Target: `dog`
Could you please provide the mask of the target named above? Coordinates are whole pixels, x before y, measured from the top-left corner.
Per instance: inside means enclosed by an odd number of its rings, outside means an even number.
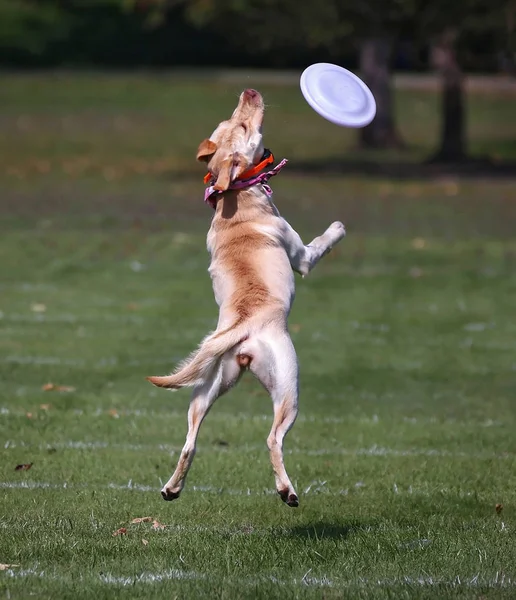
[[[269,172],[263,170],[274,161],[271,153],[264,148],[262,133],[264,102],[260,93],[253,89],[247,89],[240,95],[238,104],[230,119],[221,122],[209,138],[200,143],[196,159],[207,164],[205,201],[215,210],[207,238],[207,247],[211,257],[209,269],[219,314],[216,330],[205,337],[197,349],[169,376],[146,378],[155,386],[172,390],[193,386],[188,415],[188,434],[174,473],[160,492],[165,500],[173,500],[179,497],[196,451],[196,442],[200,426],[214,402],[237,383],[244,371],[249,369],[272,397],[274,415],[272,427],[267,442],[278,494],[289,507],[296,507],[299,503],[298,496],[284,466],[283,455],[283,440],[295,422],[298,411],[298,360],[288,329],[287,321],[295,295],[294,271],[305,277],[315,266],[346,234],[342,222],[335,222],[321,235],[305,246],[298,234],[280,215],[272,200],[272,191],[266,182],[285,165],[286,159]]]

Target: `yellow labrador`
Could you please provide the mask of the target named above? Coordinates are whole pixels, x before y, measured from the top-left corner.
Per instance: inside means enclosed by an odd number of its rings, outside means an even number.
[[[249,369],[272,397],[274,413],[273,425],[267,440],[278,493],[289,506],[298,506],[298,497],[285,469],[283,459],[283,440],[295,421],[298,410],[298,360],[288,331],[287,320],[295,295],[294,270],[304,277],[330,249],[346,235],[343,223],[335,222],[321,235],[305,246],[297,233],[280,215],[272,200],[272,192],[266,181],[280,170],[286,160],[270,171],[263,171],[273,159],[263,145],[262,136],[264,105],[262,97],[256,90],[247,89],[241,95],[237,106],[230,119],[222,122],[210,136],[200,144],[196,159],[206,162],[209,172],[205,180],[208,185],[204,198],[215,210],[206,243],[211,256],[210,272],[216,301],[220,309],[217,329],[203,340],[198,348],[169,376],[147,378],[156,386],[174,390],[188,386],[194,387],[188,414],[188,434],[175,471],[160,493],[166,501],[179,497],[196,450],[196,440],[201,423],[215,400],[236,384],[244,370]]]

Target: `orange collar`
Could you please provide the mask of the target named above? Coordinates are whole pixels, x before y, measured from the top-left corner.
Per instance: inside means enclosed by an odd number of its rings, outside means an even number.
[[[243,173],[237,180],[245,180],[250,178],[254,176],[274,162],[274,157],[271,151],[265,148],[262,159],[258,164],[250,168]],[[212,173],[208,172],[204,177],[204,183],[208,185],[213,177]]]

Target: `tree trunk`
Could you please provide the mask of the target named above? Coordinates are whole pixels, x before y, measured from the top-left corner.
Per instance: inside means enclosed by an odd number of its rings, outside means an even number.
[[[376,99],[377,113],[371,124],[360,130],[360,146],[367,148],[387,148],[400,147],[404,144],[395,126],[394,105],[391,84],[390,60],[392,49],[392,40],[382,37],[371,37],[361,41],[360,50],[360,74]]]
[[[441,75],[442,83],[441,118],[441,136],[439,148],[432,161],[437,162],[458,162],[464,160],[466,156],[465,121],[465,98],[462,72],[457,60],[455,47],[456,35],[454,31],[445,31],[431,53],[434,66]]]

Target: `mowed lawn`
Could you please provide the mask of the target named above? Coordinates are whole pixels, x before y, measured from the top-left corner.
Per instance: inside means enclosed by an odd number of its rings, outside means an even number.
[[[278,157],[292,160],[273,182],[278,207],[308,242],[336,218],[345,221],[349,236],[305,280],[300,277],[290,327],[301,365],[300,415],[285,444],[285,463],[300,497],[300,508],[290,509],[277,497],[265,442],[272,419],[271,400],[250,376],[214,406],[201,429],[198,453],[180,500],[164,503],[158,490],[171,474],[185,437],[188,390],[173,394],[153,388],[144,377],[169,372],[215,324],[217,315],[209,278],[205,238],[211,215],[202,200],[204,169],[194,161],[196,146],[233,108],[242,85],[152,76],[3,76],[0,92],[0,499],[0,596],[7,598],[396,598],[514,598],[516,594],[516,238],[516,181],[480,178],[463,180],[449,176],[423,180],[398,180],[300,172],[295,163],[354,158],[354,133],[331,126],[307,108],[296,87],[266,85],[266,142]],[[486,93],[468,98],[472,153],[515,158],[514,96]],[[400,126],[409,145],[405,153],[381,155],[381,160],[416,162],[432,150],[438,134],[438,97],[430,93],[398,92]]]

